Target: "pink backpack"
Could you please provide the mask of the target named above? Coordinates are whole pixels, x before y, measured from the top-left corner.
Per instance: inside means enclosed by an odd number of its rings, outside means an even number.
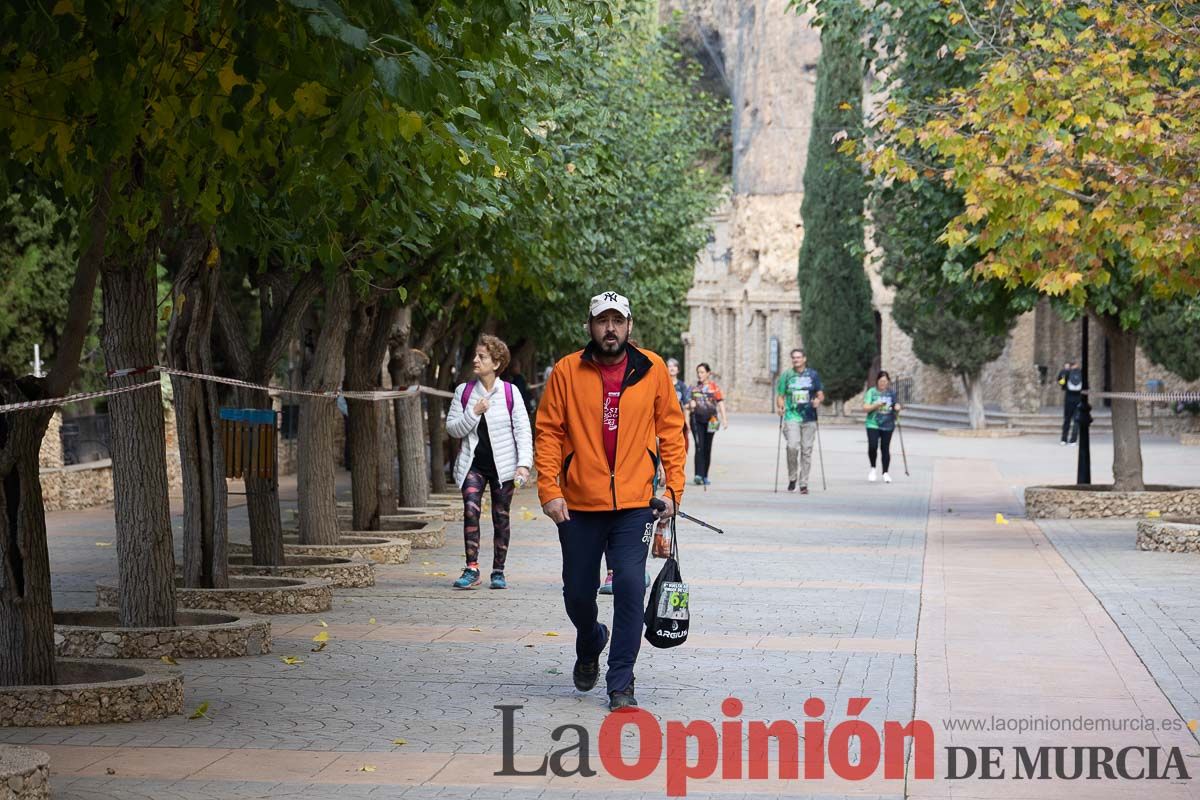
[[[515,447],[517,442],[515,434],[515,424],[513,416],[514,406],[514,397],[512,384],[506,381],[501,381],[504,388],[507,407],[510,419],[510,428],[512,433]],[[465,413],[470,398],[478,381],[471,380],[465,386],[461,396],[461,401],[462,407]]]

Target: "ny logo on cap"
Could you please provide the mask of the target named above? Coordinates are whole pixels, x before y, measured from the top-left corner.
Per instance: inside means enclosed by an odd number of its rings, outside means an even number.
[[[608,301],[616,302],[618,298],[617,293],[613,292],[606,292],[603,296],[604,299]]]

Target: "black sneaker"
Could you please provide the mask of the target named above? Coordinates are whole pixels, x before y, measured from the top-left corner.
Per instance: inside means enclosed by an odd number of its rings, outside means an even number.
[[[799,490],[799,494],[805,495],[809,494],[809,490],[807,486],[801,486]]]
[[[577,657],[573,670],[573,679],[575,687],[578,691],[585,692],[590,691],[596,685],[599,675],[599,662],[600,656],[609,639],[609,629],[602,624],[604,642],[593,658],[585,660]]]
[[[634,685],[632,681],[630,685],[627,689],[611,692],[609,694],[609,705],[610,711],[617,711],[626,708],[639,706],[634,693]]]
[[[796,489],[797,482],[793,480],[794,481],[789,481],[787,488],[787,492],[794,492]]]

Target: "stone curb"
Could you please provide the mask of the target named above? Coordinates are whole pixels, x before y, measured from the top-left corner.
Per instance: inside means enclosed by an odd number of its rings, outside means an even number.
[[[221,658],[255,656],[269,653],[271,649],[270,619],[251,615],[238,616],[211,610],[179,609],[176,627],[139,628],[124,628],[113,625],[85,624],[83,620],[96,617],[96,622],[117,621],[117,608],[55,610],[55,640],[57,657],[96,658],[160,658],[164,656],[179,658]],[[60,623],[58,619],[83,618],[78,622]]]
[[[328,611],[332,604],[332,585],[328,580],[288,578],[270,578],[249,580],[242,576],[231,576],[229,589],[196,589],[176,587],[177,606],[181,608],[226,611],[246,611],[262,615],[283,614],[308,614]],[[100,582],[97,586],[97,606],[118,606],[118,592],[116,584]],[[269,582],[272,586],[262,586]]]
[[[151,661],[125,662],[84,659],[58,659],[60,678],[68,682],[50,686],[28,686],[0,687],[0,727],[43,727],[138,721],[162,718],[180,713],[183,702],[182,672],[160,663]]]
[[[343,533],[339,537],[339,543],[335,545],[301,545],[295,536],[284,536],[284,553],[290,555],[308,555],[346,558],[370,561],[379,564],[404,564],[410,560],[412,545],[409,540],[398,537],[386,535],[391,532],[356,532],[352,534]],[[231,542],[228,546],[229,553],[233,555],[251,554],[251,545]]]
[[[364,561],[313,556],[293,556],[288,559],[289,563],[282,566],[261,566],[250,564],[250,556],[234,556],[230,558],[229,570],[231,575],[249,575],[303,579],[317,578],[327,580],[336,588],[367,588],[375,585],[374,565],[369,561]]]
[[[1168,519],[1140,519],[1137,526],[1137,549],[1148,551],[1200,553],[1200,519],[1166,518]]]
[[[41,751],[14,745],[0,744],[0,800],[42,800],[50,797],[49,786],[49,755]]]
[[[1031,486],[1024,489],[1026,516],[1030,519],[1142,518],[1151,512],[1175,516],[1200,516],[1200,488],[1176,486],[1148,485],[1144,492],[1113,492],[1110,486],[1093,486],[1089,487],[1067,486]]]

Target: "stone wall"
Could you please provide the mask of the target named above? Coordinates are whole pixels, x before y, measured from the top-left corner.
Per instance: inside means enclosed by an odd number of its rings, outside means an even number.
[[[1151,551],[1200,553],[1200,518],[1188,520],[1180,519],[1140,520],[1137,527],[1137,547],[1142,550]]]
[[[1067,486],[1027,486],[1024,493],[1027,518],[1034,519],[1141,518],[1150,515],[1200,517],[1200,489],[1189,487],[1147,485],[1145,492],[1113,492],[1111,486],[1093,485],[1089,487]]]

